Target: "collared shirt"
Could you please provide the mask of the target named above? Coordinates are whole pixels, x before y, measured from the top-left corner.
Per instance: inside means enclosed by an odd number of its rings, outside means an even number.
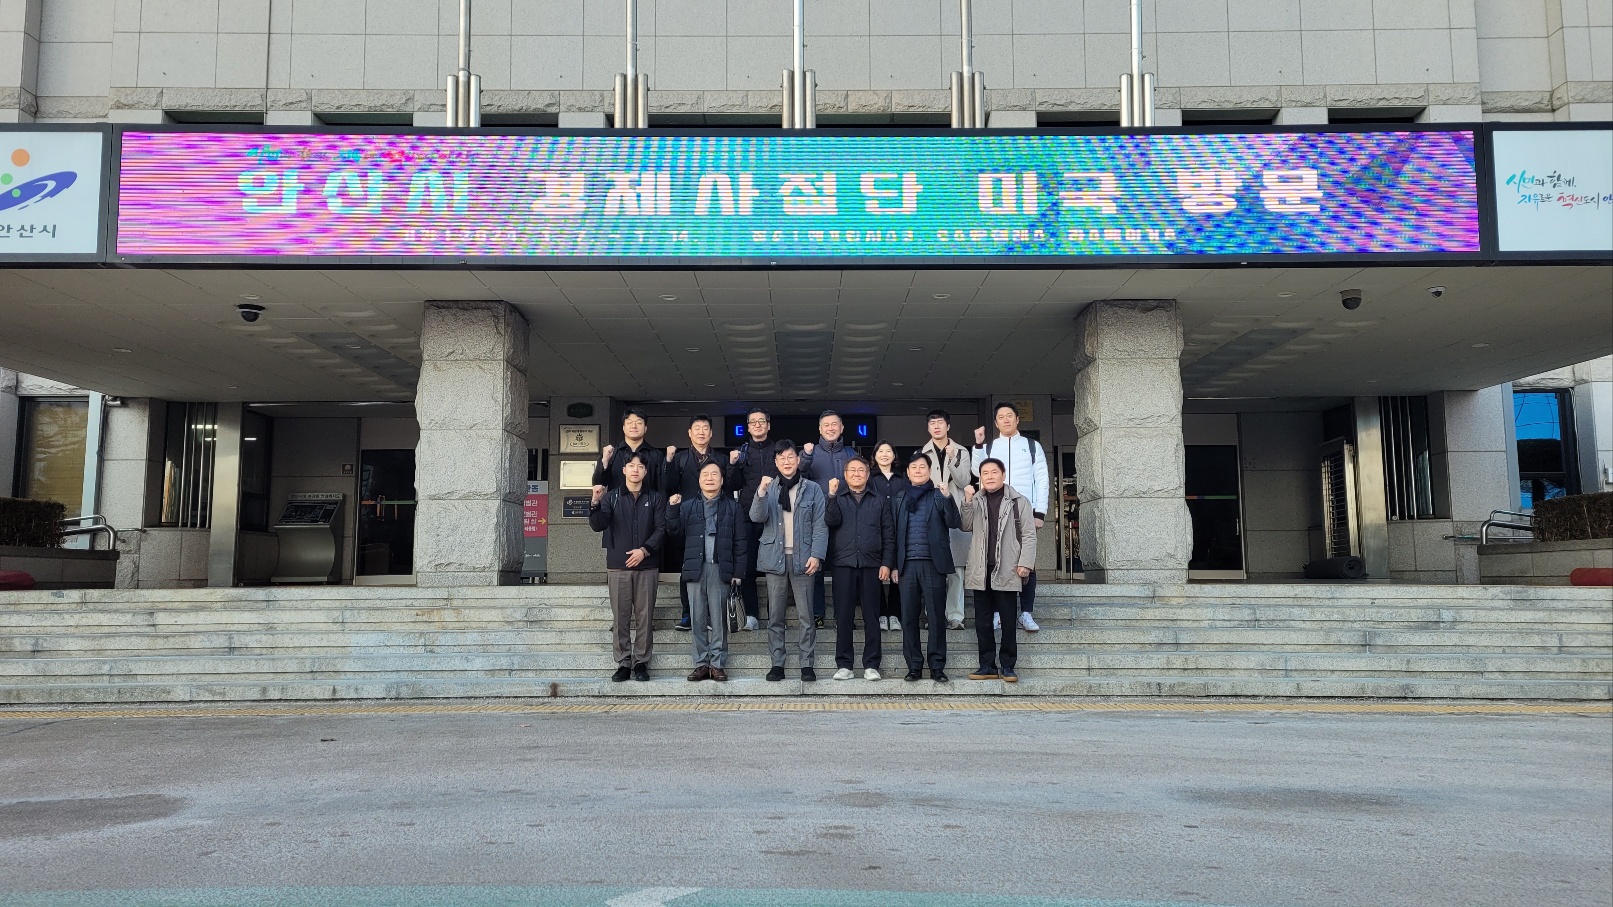
[[[714,499],[704,499],[705,533],[705,563],[715,563],[716,561],[717,516],[718,500]]]

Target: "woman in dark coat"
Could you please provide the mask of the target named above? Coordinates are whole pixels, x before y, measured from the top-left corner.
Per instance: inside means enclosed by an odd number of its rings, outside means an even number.
[[[874,465],[869,485],[875,493],[888,500],[911,485],[903,469],[897,465],[897,455],[893,445],[887,441],[880,441],[876,446],[874,454]],[[880,611],[881,628],[889,630],[900,630],[900,594],[898,584],[890,583],[886,585],[886,592]]]

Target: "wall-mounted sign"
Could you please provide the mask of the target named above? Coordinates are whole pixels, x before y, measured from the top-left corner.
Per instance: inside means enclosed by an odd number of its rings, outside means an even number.
[[[594,468],[598,465],[598,460],[564,460],[560,462],[559,481],[559,487],[561,491],[591,489],[593,485]]]
[[[101,250],[106,131],[24,130],[0,131],[0,261],[45,260],[67,256],[97,256]]]
[[[665,263],[774,264],[833,261],[946,265],[967,261],[1159,260],[1278,257],[1472,254],[1480,251],[1475,139],[1471,129],[1201,134],[806,134],[348,134],[249,132],[123,131],[116,255],[130,261],[314,259],[369,265],[415,259],[535,265]]]
[[[597,454],[601,451],[599,439],[600,426],[596,425],[561,425],[559,432],[559,454]]]
[[[576,496],[568,495],[562,497],[562,517],[569,519],[584,519],[588,518],[592,505],[591,496],[587,495]]]
[[[1496,200],[1498,250],[1502,252],[1613,252],[1613,129],[1591,129],[1495,130],[1492,134],[1494,192]]]

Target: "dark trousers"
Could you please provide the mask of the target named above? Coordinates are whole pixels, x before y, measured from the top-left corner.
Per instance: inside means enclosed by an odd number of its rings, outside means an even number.
[[[880,610],[880,617],[894,617],[900,619],[901,615],[901,599],[899,583],[891,583],[884,586],[883,600]]]
[[[974,591],[976,633],[979,652],[979,663],[986,673],[994,673],[998,665],[1003,671],[1015,670],[1017,662],[1017,625],[1019,592],[986,589]],[[992,618],[993,614],[999,615],[1001,624],[1000,655]]]
[[[678,575],[678,585],[681,608],[680,619],[690,619],[691,609],[687,583],[682,581],[681,572],[684,560],[685,542],[683,536],[673,536],[669,532],[663,546],[662,559],[662,572]]]
[[[946,578],[929,559],[907,560],[900,569],[902,638],[904,659],[910,671],[919,671],[924,667],[926,653],[930,671],[944,670],[946,659],[946,624],[944,618]],[[921,607],[929,622],[927,645],[922,653],[920,647],[920,619]]]
[[[740,587],[746,615],[750,617],[759,617],[758,576],[758,564],[759,544],[763,529],[763,524],[747,521],[749,546],[746,555],[746,560]]]
[[[881,599],[882,586],[879,580],[879,568],[835,567],[834,572],[834,599],[836,640],[835,657],[837,668],[852,668],[854,664],[854,611],[860,607],[863,622],[864,638],[863,667],[878,669],[882,656],[881,634],[877,622]]]
[[[1019,608],[1026,613],[1032,613],[1033,609],[1037,584],[1037,575],[1033,569],[1023,581],[1022,589],[1019,595]]]

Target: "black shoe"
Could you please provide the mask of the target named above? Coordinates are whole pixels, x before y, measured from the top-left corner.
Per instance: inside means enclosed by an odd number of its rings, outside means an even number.
[[[909,670],[903,679],[908,682],[915,682],[921,679],[921,673],[917,670]]]
[[[646,664],[638,664],[633,667],[632,672],[632,676],[633,680],[642,682],[650,680],[648,669]]]
[[[776,682],[784,680],[784,670],[783,666],[772,666],[765,678],[767,681]]]
[[[932,670],[931,673],[932,680],[937,683],[946,683],[950,680],[943,670]]]
[[[809,667],[805,667],[801,669],[801,678],[802,682],[815,682],[817,678],[814,669]]]
[[[615,671],[611,677],[612,682],[623,682],[628,680],[631,676],[631,669],[626,666],[621,666]]]
[[[677,622],[674,627],[675,631],[688,632],[691,630],[691,617],[686,615]]]

